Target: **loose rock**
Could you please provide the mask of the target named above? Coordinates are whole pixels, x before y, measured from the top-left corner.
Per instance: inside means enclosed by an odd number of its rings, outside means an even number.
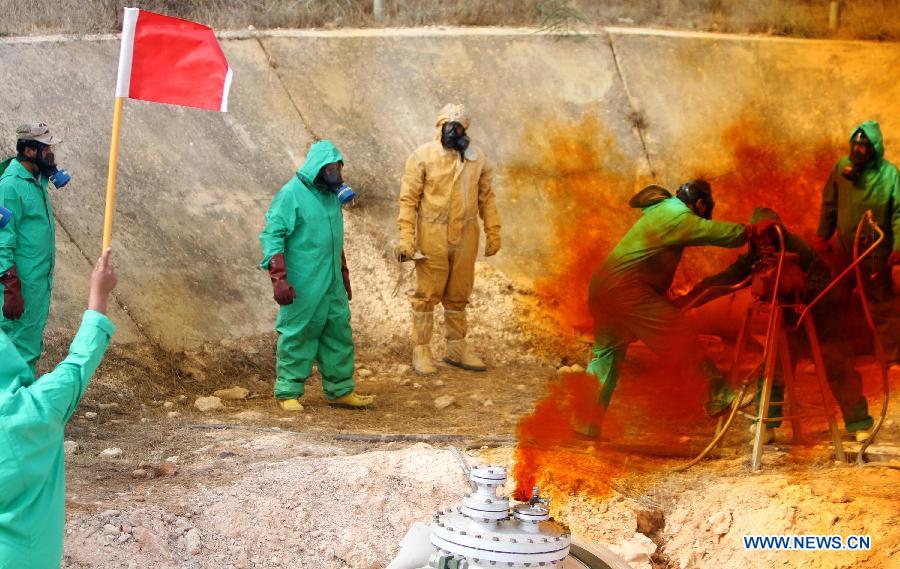
[[[210,396],[208,397],[198,397],[194,403],[194,407],[203,412],[208,412],[216,410],[220,410],[224,408],[221,398],[214,396]]]
[[[168,559],[171,559],[171,554],[164,539],[158,536],[143,526],[138,526],[133,529],[133,535],[135,539],[140,545],[140,549],[154,552]]]
[[[157,463],[142,463],[140,466],[140,470],[142,470],[146,473],[144,477],[149,478],[166,477],[175,475],[178,470],[178,466],[174,462],[164,461]],[[134,472],[132,474],[134,477]]]
[[[707,520],[706,526],[706,530],[711,533],[718,536],[722,536],[728,533],[731,527],[733,518],[731,511],[717,512]]]
[[[79,454],[82,450],[81,446],[75,441],[68,440],[64,442],[64,455],[69,456]]]
[[[102,529],[103,534],[111,536],[119,536],[120,532],[119,528],[111,524],[105,524]]]
[[[124,452],[121,448],[115,447],[105,449],[98,454],[99,457],[104,458],[118,458],[122,456]]]
[[[445,395],[439,397],[434,400],[434,405],[437,410],[442,410],[451,405],[455,402],[455,397],[451,395]]]
[[[245,400],[249,394],[249,390],[239,386],[234,386],[230,388],[218,390],[214,392],[214,396],[226,400]]]
[[[651,567],[651,556],[656,552],[657,546],[651,539],[639,533],[635,533],[631,539],[610,547],[612,551],[621,557],[633,567],[639,566],[643,567],[646,562],[648,568]]]
[[[852,501],[852,497],[844,490],[840,490],[840,489],[831,494],[830,501],[833,503],[848,503]]]
[[[199,532],[196,528],[192,528],[184,535],[185,547],[186,551],[191,555],[197,555],[200,553],[202,546],[201,537]]]
[[[637,524],[637,532],[641,534],[649,536],[654,533],[663,528],[665,524],[664,515],[662,511],[657,509],[641,509],[636,512]]]

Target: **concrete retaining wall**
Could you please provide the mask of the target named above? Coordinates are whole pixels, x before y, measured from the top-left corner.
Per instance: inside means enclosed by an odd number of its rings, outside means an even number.
[[[889,153],[900,136],[900,89],[894,80],[900,59],[898,44],[812,41],[608,29],[574,40],[515,29],[277,32],[257,37],[223,34],[223,46],[236,75],[227,115],[132,101],[125,103],[114,245],[121,278],[114,318],[120,327],[119,342],[150,338],[172,349],[271,331],[275,312],[266,275],[258,269],[258,235],[269,200],[297,167],[313,137],[331,138],[346,153],[346,175],[366,200],[362,212],[385,231],[350,235],[350,239],[390,239],[400,172],[408,152],[433,136],[436,110],[449,100],[467,103],[473,120],[472,137],[497,164],[496,186],[504,224],[505,250],[491,262],[509,275],[527,283],[543,273],[554,248],[553,222],[569,207],[618,220],[602,237],[612,243],[634,215],[623,204],[636,186],[652,177],[670,185],[699,171],[720,175],[735,167],[734,148],[721,137],[739,117],[797,161],[824,141],[840,148],[855,123],[871,117],[881,120]],[[11,152],[17,123],[42,119],[65,137],[58,159],[73,175],[73,183],[52,196],[59,225],[59,263],[51,326],[73,329],[86,297],[89,263],[99,254],[107,158],[118,45],[114,38],[43,40],[10,38],[0,42],[0,132],[0,149]],[[577,201],[547,199],[546,186],[565,168],[616,172],[617,185],[598,187],[596,200],[579,192]],[[550,168],[545,156],[550,146],[559,156]],[[789,204],[792,196],[780,195],[778,203]]]

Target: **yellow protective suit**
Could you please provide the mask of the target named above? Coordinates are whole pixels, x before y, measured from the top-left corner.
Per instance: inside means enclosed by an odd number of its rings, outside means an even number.
[[[449,310],[464,310],[472,290],[479,239],[478,215],[482,218],[487,241],[486,253],[495,253],[500,247],[500,223],[492,187],[492,170],[483,151],[473,145],[469,145],[462,162],[457,151],[445,149],[440,143],[440,130],[445,122],[458,122],[468,129],[470,121],[461,105],[447,105],[439,114],[436,124],[438,134],[436,139],[421,146],[408,158],[401,183],[398,225],[401,245],[409,244],[429,258],[416,263],[417,285],[412,303],[415,311],[430,312],[439,301]]]
[[[401,250],[417,250],[428,258],[416,262],[416,290],[412,297],[414,316],[413,344],[427,346],[431,333],[433,308],[440,302],[444,307],[447,324],[447,338],[460,349],[466,334],[465,310],[474,285],[474,266],[478,251],[480,234],[477,217],[482,218],[487,241],[485,253],[489,257],[500,249],[500,223],[492,187],[492,170],[483,151],[470,143],[462,160],[459,151],[443,148],[440,139],[442,126],[447,122],[458,122],[468,130],[470,121],[462,105],[449,104],[441,110],[436,122],[437,138],[421,146],[407,159],[401,183],[398,223]]]

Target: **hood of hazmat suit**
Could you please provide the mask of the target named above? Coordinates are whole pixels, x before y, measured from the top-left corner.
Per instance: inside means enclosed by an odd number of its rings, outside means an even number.
[[[294,317],[309,316],[330,290],[337,285],[343,291],[343,280],[341,271],[344,234],[342,211],[336,193],[315,188],[313,182],[321,168],[330,163],[343,161],[342,155],[331,141],[321,140],[311,146],[305,161],[296,174],[275,196],[266,215],[266,225],[260,236],[263,257],[259,267],[267,269],[272,255],[284,253],[288,280],[295,288],[297,296],[292,305],[282,307],[279,318],[286,317],[288,312]]]
[[[875,121],[866,121],[854,128],[850,135],[850,141],[860,129],[871,142],[876,155],[866,163],[855,180],[849,180],[841,174],[845,168],[853,166],[849,156],[842,157],[835,165],[823,190],[822,208],[817,235],[826,238],[835,237],[834,247],[839,266],[850,262],[856,228],[865,211],[871,209],[878,224],[885,233],[885,241],[875,256],[875,265],[885,264],[890,251],[900,251],[900,175],[896,166],[884,158],[885,149],[879,124]]]

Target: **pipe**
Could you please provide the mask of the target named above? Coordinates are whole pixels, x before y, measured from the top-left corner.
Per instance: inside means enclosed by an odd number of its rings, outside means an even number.
[[[384,19],[384,0],[373,0],[373,15],[374,19],[378,22],[382,22]]]
[[[749,385],[749,381],[745,381],[742,385],[726,421],[721,430],[719,430],[710,443],[694,458],[690,461],[684,464],[673,468],[672,472],[682,472],[699,463],[702,459],[706,457],[710,451],[718,445],[730,427],[738,411],[739,405]]]
[[[835,278],[831,281],[827,287],[814,298],[811,302],[806,305],[792,331],[797,331],[811,309],[814,306],[844,278],[849,274],[851,270],[855,270],[862,261],[869,255],[880,245],[884,238],[884,234],[879,227],[878,230],[880,237],[860,256],[856,257],[856,249],[858,246],[858,236],[863,223],[867,219],[865,214],[859,224],[857,230],[857,239],[854,240],[854,261],[847,267]],[[867,214],[871,216],[871,211],[867,209]]]
[[[489,444],[515,444],[515,437],[488,437],[476,435],[442,434],[389,433],[385,434],[363,433],[339,433],[334,435],[333,440],[337,441],[383,443],[396,442],[421,442],[432,443],[465,442],[471,441]]]
[[[838,0],[831,0],[829,7],[829,31],[835,32],[838,28],[840,24],[841,10],[841,2]]]
[[[752,274],[740,282],[733,285],[721,285],[711,286],[705,289],[681,309],[683,312],[691,309],[700,304],[700,301],[713,292],[719,292],[724,293],[720,296],[725,296],[725,293],[737,292],[749,285],[752,279]]]
[[[857,261],[859,242],[864,222],[868,224],[879,236],[875,243],[870,249],[884,240],[884,232],[875,221],[871,210],[867,210],[858,225],[854,240],[853,254],[854,254],[855,271],[861,302],[867,325],[872,332],[876,358],[882,374],[884,398],[880,415],[869,436],[861,445],[857,455],[856,465],[862,466],[866,465],[864,457],[865,452],[871,444],[885,421],[889,402],[890,390],[890,385],[884,349],[874,323],[864,289],[864,280]]]

